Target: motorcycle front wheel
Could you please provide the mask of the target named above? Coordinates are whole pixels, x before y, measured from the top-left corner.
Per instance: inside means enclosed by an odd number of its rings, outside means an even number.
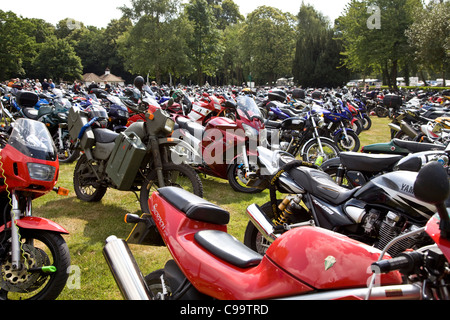
[[[334,137],[333,139],[341,151],[351,151],[358,152],[360,147],[360,140],[358,136],[355,132],[351,131],[347,131],[347,137],[344,132],[341,132]]]
[[[78,160],[74,170],[73,181],[74,186],[74,190],[76,194],[78,199],[88,202],[97,202],[101,200],[107,191],[107,187],[98,184],[96,176],[88,162],[88,159],[84,153]],[[95,168],[97,164],[93,163],[91,165]]]
[[[304,161],[311,163],[316,164],[320,166],[322,163],[316,163],[320,156],[323,156],[322,162],[330,159],[338,157],[339,153],[340,153],[339,149],[336,144],[326,140],[320,139],[323,150],[322,154],[321,150],[316,138],[307,143],[304,149],[304,153],[301,156]]]
[[[70,254],[67,244],[61,235],[51,232],[39,230],[20,230],[21,240],[21,262],[25,267],[20,270],[13,270],[11,264],[11,256],[7,252],[1,259],[0,300],[53,300],[57,298],[64,288],[69,275],[68,270],[70,266]]]
[[[187,165],[183,164],[165,163],[163,166],[164,186],[173,186],[182,188],[200,197],[203,197],[203,186],[199,176],[195,170]],[[151,170],[148,174],[141,187],[140,192],[140,205],[143,213],[150,213],[148,205],[148,200],[152,193],[160,187],[158,183],[157,174],[156,170]]]
[[[247,187],[248,180],[245,176],[245,170],[244,165],[236,163],[230,165],[228,169],[227,175],[229,183],[233,190],[239,192],[252,194],[261,192],[264,190],[260,189],[251,187]]]

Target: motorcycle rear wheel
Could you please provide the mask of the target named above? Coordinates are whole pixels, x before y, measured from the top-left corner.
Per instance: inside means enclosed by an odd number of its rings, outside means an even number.
[[[40,230],[20,230],[22,244],[21,247],[21,262],[24,263],[23,259],[26,258],[29,268],[41,268],[45,266],[55,266],[56,272],[45,273],[36,271],[32,272],[24,270],[22,271],[15,271],[10,268],[10,262],[7,255],[1,262],[0,293],[0,300],[53,300],[57,298],[64,288],[68,278],[68,269],[70,266],[70,254],[67,244],[61,235],[56,233]]]
[[[73,181],[74,186],[74,190],[76,194],[78,199],[88,202],[97,202],[101,200],[107,191],[107,187],[99,185],[96,181],[97,180],[95,174],[92,170],[88,163],[88,159],[84,153],[78,160],[74,170]]]
[[[165,163],[163,166],[163,173],[165,186],[173,186],[182,188],[200,197],[203,197],[203,186],[199,176],[195,170],[187,165],[183,164]],[[151,170],[148,174],[141,187],[140,192],[140,205],[143,213],[150,213],[148,204],[148,200],[154,190],[155,192],[159,187],[157,179],[157,174],[156,170]]]

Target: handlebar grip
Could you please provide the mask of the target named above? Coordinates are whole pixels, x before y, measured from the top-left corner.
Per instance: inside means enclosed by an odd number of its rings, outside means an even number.
[[[416,251],[413,252],[403,253],[395,258],[384,260],[379,261],[372,263],[371,268],[372,272],[379,273],[386,273],[397,270],[403,274],[407,274],[415,270],[418,266],[422,265],[423,259],[423,254]]]

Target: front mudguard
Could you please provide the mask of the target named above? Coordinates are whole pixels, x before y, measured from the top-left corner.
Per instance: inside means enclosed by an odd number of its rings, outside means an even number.
[[[23,229],[34,230],[41,230],[55,232],[61,234],[70,234],[67,230],[58,224],[48,219],[39,217],[30,217],[26,216],[28,217],[23,217],[17,220],[16,219],[16,224],[19,228]],[[11,221],[7,222],[7,227],[11,229]],[[0,227],[0,232],[4,232],[4,226]]]

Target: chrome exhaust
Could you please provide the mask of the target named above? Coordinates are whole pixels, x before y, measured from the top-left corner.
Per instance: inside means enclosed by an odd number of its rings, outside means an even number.
[[[143,276],[125,240],[119,239],[115,236],[111,236],[106,239],[106,243],[103,249],[103,254],[105,258],[122,295],[127,300],[150,300],[151,297]]]
[[[267,241],[272,242],[277,239],[277,235],[275,235],[274,231],[274,226],[270,220],[267,217],[259,208],[256,204],[251,204],[247,209],[247,213],[251,221],[260,232],[266,239]]]

